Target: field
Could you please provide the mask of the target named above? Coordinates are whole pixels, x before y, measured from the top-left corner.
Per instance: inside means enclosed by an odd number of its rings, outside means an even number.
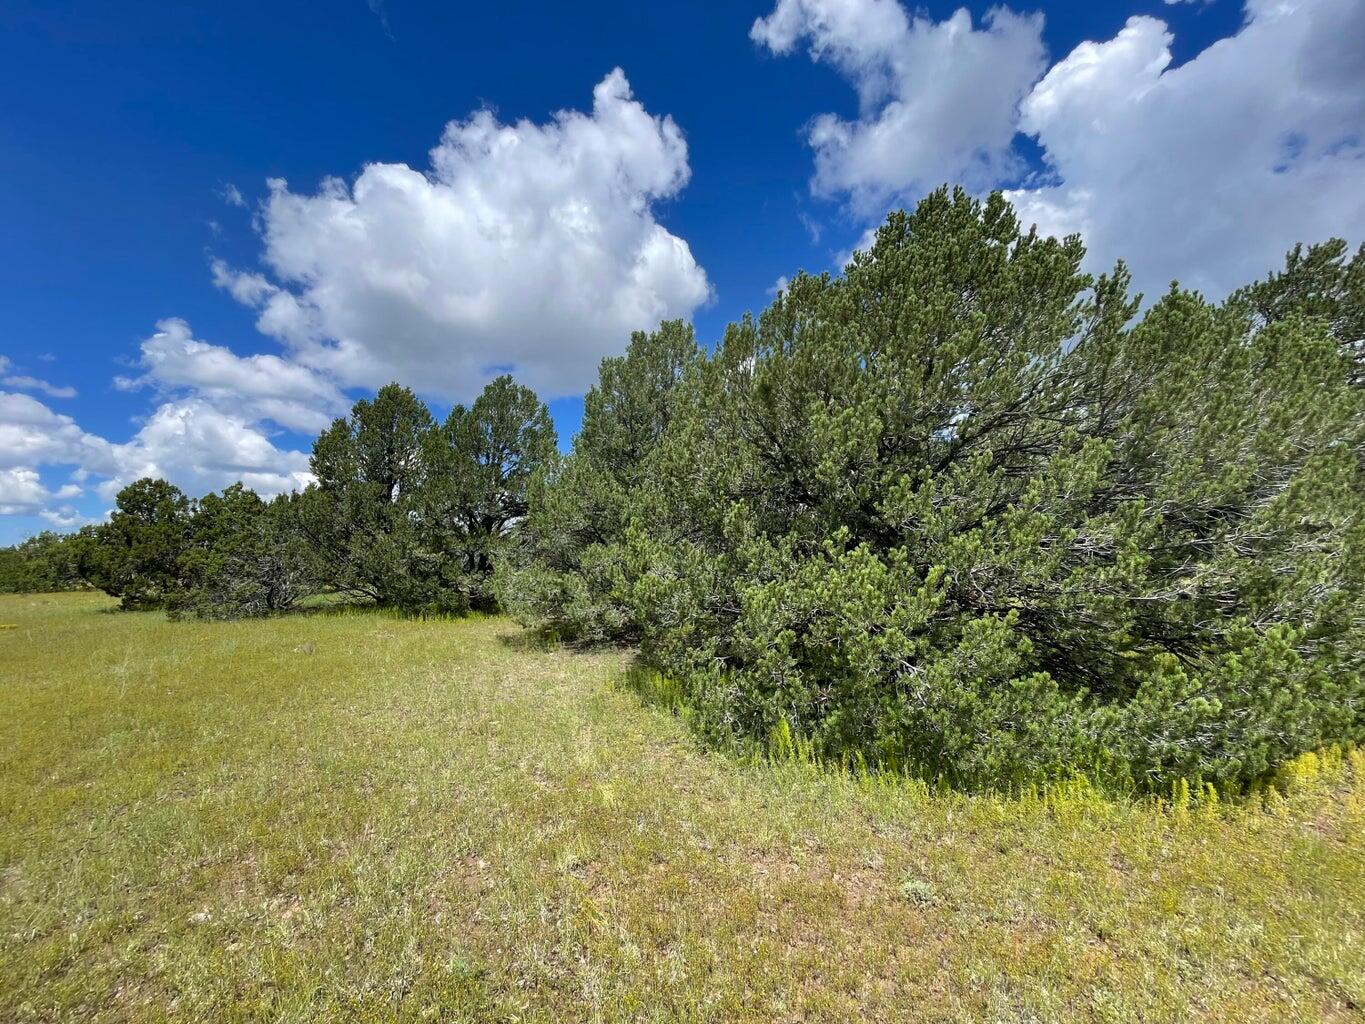
[[[0,667],[0,1021],[457,1021],[1007,1021],[1360,1020],[1365,1002],[1365,757],[1305,759],[1282,799],[1181,809],[1102,799],[1082,787],[1012,800],[933,793],[899,780],[858,780],[800,764],[745,764],[699,748],[683,724],[621,685],[626,657],[536,649],[509,620],[411,621],[376,614],[322,614],[234,624],[167,623],[161,614],[115,614],[101,595],[1,598]]]

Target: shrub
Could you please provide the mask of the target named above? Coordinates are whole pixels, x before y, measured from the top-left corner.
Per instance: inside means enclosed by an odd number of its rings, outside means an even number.
[[[1245,783],[1313,745],[1365,738],[1362,635],[1365,522],[1361,466],[1362,392],[1351,385],[1353,351],[1318,309],[1253,317],[1243,296],[1220,307],[1174,287],[1139,318],[1124,266],[1096,279],[1082,272],[1082,243],[1022,231],[1007,201],[940,190],[911,213],[895,213],[840,277],[798,275],[762,316],[732,325],[715,356],[698,360],[669,399],[666,427],[631,466],[629,479],[567,466],[542,490],[529,515],[549,566],[538,617],[597,637],[618,630],[638,637],[648,660],[682,684],[700,724],[716,732],[764,738],[782,721],[827,754],[866,756],[967,786],[1021,784],[1087,768],[1155,789],[1177,776]],[[611,529],[584,544],[602,506],[613,509]]]
[[[172,615],[219,619],[259,616],[290,609],[300,600],[317,592],[316,561],[298,529],[297,515],[300,499],[293,495],[280,495],[268,503],[239,483],[218,494],[207,495],[196,504],[190,526],[191,540],[181,559],[181,586],[167,603]]]
[[[79,554],[82,574],[93,586],[121,599],[121,607],[127,610],[163,608],[182,587],[181,559],[190,540],[191,503],[184,493],[164,479],[142,478],[123,488],[116,497],[116,507],[109,520],[81,539]]]

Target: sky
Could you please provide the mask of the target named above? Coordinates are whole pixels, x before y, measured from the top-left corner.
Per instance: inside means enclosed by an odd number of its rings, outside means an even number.
[[[415,0],[277,0],[228,4],[8,2],[0,5],[0,544],[103,519],[120,487],[142,475],[165,476],[195,496],[241,479],[264,494],[306,486],[311,438],[352,402],[392,379],[414,388],[441,414],[507,371],[545,397],[567,445],[600,360],[664,318],[686,317],[709,346],[745,311],[759,311],[795,270],[837,271],[886,214],[946,182],[1008,193],[1023,220],[1051,233],[1081,232],[1096,272],[1124,258],[1144,294],[1160,294],[1175,278],[1215,299],[1274,268],[1294,241],[1365,240],[1365,0],[1139,0],[907,6],[896,0],[775,0],[682,4],[438,3]]]

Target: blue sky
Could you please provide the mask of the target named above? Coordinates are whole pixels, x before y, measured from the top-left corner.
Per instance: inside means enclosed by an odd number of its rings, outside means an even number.
[[[457,5],[416,0],[114,5],[10,1],[0,8],[0,544],[102,516],[117,485],[143,472],[162,473],[196,494],[241,476],[265,491],[304,483],[312,427],[385,380],[399,378],[444,410],[508,366],[545,395],[567,440],[597,361],[661,315],[690,317],[707,343],[796,269],[833,270],[884,214],[944,180],[1014,189],[1021,214],[1048,230],[1083,230],[1098,268],[1125,256],[1149,293],[1176,276],[1216,295],[1270,268],[1292,240],[1364,236],[1365,0],[1066,3],[904,7],[895,0],[771,0],[762,3]]]

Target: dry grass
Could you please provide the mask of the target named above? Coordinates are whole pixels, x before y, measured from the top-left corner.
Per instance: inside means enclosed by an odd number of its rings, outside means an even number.
[[[679,723],[615,684],[622,660],[526,648],[508,621],[412,622],[375,615],[326,615],[237,624],[169,624],[157,615],[106,614],[104,598],[71,595],[1,598],[0,691],[0,1020],[1007,1021],[1359,1020],[1365,997],[1365,758],[1299,766],[1302,781],[1269,808],[1171,810],[1103,800],[1082,789],[1022,801],[935,795],[910,787],[836,777],[801,765],[747,766],[699,750]]]

